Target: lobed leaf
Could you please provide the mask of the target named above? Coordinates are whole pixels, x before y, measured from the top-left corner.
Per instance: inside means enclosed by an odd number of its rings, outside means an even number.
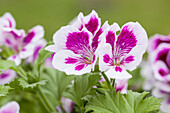
[[[150,111],[157,110],[159,110],[160,102],[160,100],[156,98],[152,97],[149,97],[145,98],[148,93],[148,92],[139,93],[130,91],[129,90],[127,94],[122,94],[119,92],[116,93],[116,91],[109,91],[104,93],[106,94],[104,95],[99,94],[94,98],[92,99],[86,107],[86,111],[88,112],[89,111],[96,113],[146,113]]]

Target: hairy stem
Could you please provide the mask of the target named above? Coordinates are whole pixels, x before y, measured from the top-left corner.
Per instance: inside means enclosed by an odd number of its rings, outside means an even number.
[[[46,97],[41,90],[39,86],[38,88],[37,88],[40,95],[42,99],[46,106],[50,111],[49,113],[54,112],[52,113],[57,113],[55,108],[53,108],[53,107]]]
[[[111,85],[109,80],[105,74],[106,73],[102,72],[101,73],[105,79],[107,83],[108,88],[111,90],[112,90]]]

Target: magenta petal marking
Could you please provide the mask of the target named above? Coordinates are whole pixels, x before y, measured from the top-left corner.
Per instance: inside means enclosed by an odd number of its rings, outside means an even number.
[[[93,18],[92,16],[87,24],[85,24],[85,26],[88,30],[89,31],[94,35],[94,34],[97,29],[99,25],[99,22],[97,17],[95,16],[93,16]]]
[[[136,37],[133,32],[134,31],[130,31],[128,27],[129,26],[125,26],[122,30],[118,37],[118,38],[116,42],[116,50],[118,54],[118,58],[119,57],[123,56],[129,53],[132,49],[133,48],[137,45],[137,41]]]
[[[121,92],[124,87],[125,86],[120,86],[122,87],[116,87],[116,92],[120,91]]]
[[[3,79],[9,76],[9,74],[7,73],[3,73],[0,75],[0,79]]]
[[[122,72],[122,68],[121,68],[118,66],[116,66],[115,69],[116,72]]]
[[[10,40],[9,39],[5,39],[5,41],[8,45],[12,44]]]
[[[76,54],[81,54],[83,55],[87,53],[87,51],[91,50],[90,49],[89,40],[89,36],[87,32],[81,31],[82,32],[77,32],[69,33],[68,37],[67,35],[67,40],[66,45],[67,49],[71,50],[72,51]]]
[[[112,66],[112,60],[108,54],[105,54],[103,57],[103,61],[106,63],[110,63]]]
[[[158,60],[161,60],[166,63],[166,59],[169,51],[170,49],[169,48],[165,48],[167,49],[164,49],[158,52],[160,53],[157,54],[156,61]]]
[[[34,50],[33,58],[33,62],[36,62],[34,61],[38,58],[38,54],[39,50],[44,46],[37,46]]]
[[[77,65],[75,68],[75,70],[79,71],[83,69],[85,66],[85,64],[80,64],[82,65]]]
[[[125,63],[129,63],[133,61],[134,61],[134,56],[129,56],[125,59]]]
[[[154,42],[154,48],[152,49],[156,49],[161,43],[170,43],[170,38],[169,40],[165,40],[158,39],[154,40],[153,44]]]
[[[31,31],[33,32],[28,33],[26,37],[24,39],[24,43],[26,44],[30,43],[33,38],[34,38],[35,34],[35,32]]]
[[[68,64],[74,64],[78,62],[78,59],[69,57],[64,60],[66,60],[65,63]]]
[[[106,36],[106,43],[109,43],[112,47],[112,53],[114,51],[114,47],[115,37],[115,33],[114,33],[111,31],[110,30]]]
[[[167,75],[168,73],[163,69],[159,69],[159,74],[163,77]]]
[[[170,98],[168,98],[167,103],[168,104],[170,105]]]
[[[99,43],[99,36],[103,33],[103,29],[102,31],[101,27],[94,37],[92,41],[92,46],[94,52],[97,48]]]
[[[9,27],[13,27],[12,24],[11,20],[8,18],[7,19],[9,23]]]
[[[167,64],[170,70],[170,50],[169,50],[166,60]]]
[[[71,102],[70,108],[70,112],[72,112],[74,108],[74,102]]]

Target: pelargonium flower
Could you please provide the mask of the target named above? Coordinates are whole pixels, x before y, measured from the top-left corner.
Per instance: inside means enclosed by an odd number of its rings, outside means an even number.
[[[71,113],[73,111],[74,105],[73,101],[67,98],[62,97],[61,101],[64,109],[66,113]],[[62,113],[62,110],[60,106],[57,106],[57,108],[58,112]]]
[[[167,82],[170,81],[170,42],[169,44],[167,43],[163,43],[161,44],[160,44],[156,50],[150,55],[153,60],[152,66],[155,78],[161,81]]]
[[[135,22],[127,22],[120,30],[120,28],[117,23],[115,23],[108,28],[102,35],[101,37],[102,39],[102,46],[100,50],[99,61],[99,67],[101,71],[106,71],[105,73],[109,78],[126,79],[131,78],[131,75],[125,70],[127,69],[131,71],[135,69],[138,66],[142,59],[142,57],[147,47],[148,43],[148,39],[147,35],[145,31],[142,27],[138,22],[134,23]],[[118,31],[120,31],[119,35],[116,35]]]
[[[100,28],[101,21],[100,23],[100,19],[95,11],[92,11],[89,15],[84,17],[82,13],[79,14],[78,18],[74,21],[72,25],[70,25],[63,27],[54,34],[53,39],[54,45],[47,46],[46,49],[47,50],[55,53],[52,63],[54,67],[55,68],[61,71],[67,72],[65,73],[67,74],[72,74],[79,75],[90,72],[93,70],[98,56],[97,51],[98,51],[99,43],[100,42],[99,37],[107,27],[108,26],[107,22],[101,27]]]
[[[20,107],[18,103],[14,101],[10,102],[0,108],[0,113],[19,113]]]
[[[156,80],[153,74],[153,71],[151,66],[152,64],[150,60],[146,61],[142,61],[141,66],[140,64],[141,68],[140,73],[145,79],[145,82],[143,84],[143,89],[148,91],[153,89],[155,85]]]
[[[6,83],[8,83],[14,79],[17,75],[15,71],[8,69],[10,70],[4,71],[3,70],[1,74],[0,75],[0,84],[3,85]]]
[[[4,45],[4,44],[3,40],[2,35],[4,28],[15,28],[16,27],[16,23],[13,17],[10,13],[6,13],[1,17],[0,18],[0,37],[1,35],[0,42],[0,46]]]
[[[143,75],[147,75],[149,76],[145,76],[147,83],[146,82],[148,88],[146,89],[151,90],[152,90],[152,95],[158,98],[164,99],[163,100],[161,104],[160,109],[165,112],[169,112],[170,104],[170,83],[169,85],[170,77],[170,35],[166,36],[156,34],[158,35],[155,35],[149,39],[148,53],[148,63],[147,61],[146,65],[142,66],[142,73]],[[149,73],[150,75],[147,74]]]
[[[5,42],[5,46],[6,46],[12,49],[15,53],[14,55],[9,57],[8,59],[11,60],[15,61],[16,65],[19,65],[21,63],[21,59],[27,58],[29,56],[33,54],[35,46],[36,46],[36,44],[39,40],[41,38],[44,36],[44,30],[42,26],[38,25],[39,26],[36,26],[30,30],[29,31],[26,35],[24,30],[19,30],[12,28],[5,28],[5,29],[2,36],[3,36]]]
[[[33,55],[29,56],[26,61],[26,63],[30,63],[33,64],[38,57],[39,51],[41,48],[42,50],[43,46],[44,48],[47,43],[45,39],[40,39],[36,44],[35,48],[34,49]]]
[[[170,45],[170,35],[167,36],[163,35],[157,34],[149,38],[149,41],[148,52],[151,52],[157,49],[158,46],[163,43],[169,43]]]
[[[152,91],[152,95],[158,98],[162,98],[163,100],[161,103],[160,109],[164,112],[169,112],[170,110],[170,84],[163,82],[157,81],[155,85],[155,87]]]

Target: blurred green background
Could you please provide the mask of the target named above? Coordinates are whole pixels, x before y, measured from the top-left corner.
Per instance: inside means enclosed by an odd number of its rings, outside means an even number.
[[[92,9],[96,10],[98,12],[99,16],[102,20],[102,24],[103,23],[107,20],[109,21],[109,24],[116,22],[121,26],[127,22],[130,21],[138,21],[146,30],[148,34],[148,36],[152,36],[156,33],[167,35],[170,33],[170,0],[0,0],[0,16],[1,16],[6,12],[10,12],[14,17],[17,23],[17,28],[21,29],[22,28],[26,30],[26,31],[38,24],[44,26],[46,32],[45,37],[48,40],[52,40],[52,35],[62,26],[66,25],[80,13],[78,12],[83,12],[85,16],[86,15],[90,13]]]

